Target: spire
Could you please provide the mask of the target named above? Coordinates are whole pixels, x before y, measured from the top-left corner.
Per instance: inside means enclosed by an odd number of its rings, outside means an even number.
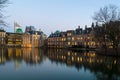
[[[94,25],[93,21],[91,26],[92,30],[94,29]]]
[[[85,25],[85,29],[87,29],[87,25]]]
[[[98,22],[96,22],[96,27],[98,27]]]

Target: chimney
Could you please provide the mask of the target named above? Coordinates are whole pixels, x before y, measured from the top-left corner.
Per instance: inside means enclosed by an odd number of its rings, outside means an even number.
[[[96,22],[96,27],[98,27],[98,22]]]
[[[87,25],[85,25],[85,29],[87,29]]]
[[[78,29],[80,29],[80,26],[78,26]]]
[[[93,21],[91,26],[92,30],[94,29],[94,25]]]

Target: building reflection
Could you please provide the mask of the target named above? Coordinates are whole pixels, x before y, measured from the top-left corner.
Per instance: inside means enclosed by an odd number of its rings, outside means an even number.
[[[45,58],[42,51],[37,48],[22,48],[23,54],[23,60],[28,64],[36,64],[44,62],[42,61],[45,60]]]
[[[120,76],[120,59],[115,57],[111,57],[101,56],[96,54],[95,51],[72,51],[60,49],[48,49],[48,51],[47,55],[50,60],[54,63],[55,62],[57,64],[64,64],[68,66],[69,68],[69,66],[73,66],[79,71],[83,68],[85,69],[83,70],[88,70],[94,74],[96,75],[97,80],[101,80],[103,79],[108,80],[115,79],[117,80],[118,76]]]
[[[44,63],[42,62],[46,59],[43,54],[43,53],[40,49],[36,48],[4,48],[6,49],[1,48],[0,51],[0,64],[5,64],[7,62],[13,61],[15,65],[15,67],[17,70],[20,66],[22,62],[24,62],[29,65],[34,65]]]
[[[53,63],[58,64],[56,65],[61,64],[68,66],[67,67],[75,68],[79,71],[78,72],[82,69],[90,71],[90,73],[93,73],[96,77],[97,79],[95,80],[117,80],[119,78],[120,74],[120,58],[114,57],[103,56],[97,55],[95,51],[75,51],[60,49],[53,49],[43,50],[36,48],[4,48],[6,49],[0,48],[0,65],[4,65],[8,62],[14,62],[15,68],[16,70],[20,68],[22,63],[24,63],[30,66],[32,65],[33,66],[38,64],[42,64],[46,59],[46,56],[48,59],[46,60],[50,60]]]
[[[0,47],[0,62],[1,66],[3,63],[4,65],[6,61],[6,57],[4,53],[6,50],[5,49],[1,49]]]

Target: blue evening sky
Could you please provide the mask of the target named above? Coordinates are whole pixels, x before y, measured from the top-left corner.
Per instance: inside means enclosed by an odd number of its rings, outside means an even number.
[[[11,4],[5,9],[6,11],[5,15],[10,16],[5,20],[9,23],[10,27],[5,29],[6,31],[13,32],[14,30],[13,26],[14,22],[15,21],[23,27],[23,32],[24,30],[26,25],[34,25],[37,30],[41,29],[44,33],[48,35],[52,32],[56,31],[57,30],[64,31],[74,29],[79,25],[84,28],[85,25],[91,26],[91,23],[95,21],[92,20],[92,16],[94,15],[94,12],[98,11],[100,7],[102,7],[106,5],[113,4],[118,6],[119,8],[120,6],[120,0],[10,0]]]

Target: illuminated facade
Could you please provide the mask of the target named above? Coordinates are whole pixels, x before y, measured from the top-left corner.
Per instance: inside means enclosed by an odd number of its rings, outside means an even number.
[[[46,43],[47,36],[41,31],[36,31],[34,27],[35,26],[27,26],[25,30],[25,33],[20,33],[18,32],[17,34],[16,29],[17,31],[16,25],[19,29],[20,26],[16,23],[15,24],[15,33],[7,32],[6,32],[2,29],[0,29],[0,46],[15,47],[41,47],[45,45],[47,46]]]
[[[25,30],[25,32],[22,37],[22,47],[39,47],[40,33],[39,31],[35,31],[35,30],[34,26],[27,26]]]
[[[12,47],[10,46],[15,47],[21,47],[22,41],[22,35],[24,34],[18,33],[11,33],[7,32],[6,35],[6,45]]]
[[[5,41],[6,37],[5,39],[6,35],[6,32],[2,29],[0,29],[0,46],[4,46],[6,43]]]
[[[99,43],[95,41],[94,36],[94,31],[95,29],[92,23],[92,26],[89,28],[87,28],[87,26],[85,26],[85,30],[84,30],[78,26],[79,27],[75,30],[69,30],[65,32],[56,31],[55,33],[51,33],[51,35],[49,36],[47,41],[48,47],[57,48],[66,48],[71,47],[76,48],[74,47],[87,48],[94,48],[98,47]]]
[[[22,37],[22,41],[23,39],[22,43],[22,47],[39,47],[39,40],[40,36],[41,35],[37,34],[37,32],[34,34],[24,33]]]

